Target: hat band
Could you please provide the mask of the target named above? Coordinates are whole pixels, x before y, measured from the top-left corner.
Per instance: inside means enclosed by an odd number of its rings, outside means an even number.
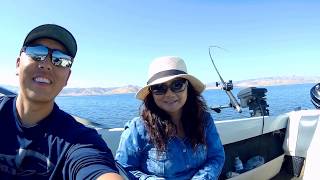
[[[147,84],[149,84],[155,80],[160,78],[176,75],[183,74],[187,74],[186,72],[179,70],[165,70],[167,71],[162,71],[155,74],[148,80]]]

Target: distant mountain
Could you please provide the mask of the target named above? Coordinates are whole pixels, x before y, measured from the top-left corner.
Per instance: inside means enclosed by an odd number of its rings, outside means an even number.
[[[234,87],[259,87],[263,86],[286,85],[293,84],[320,83],[320,76],[307,77],[299,76],[282,76],[280,77],[269,77],[263,78],[253,79],[238,81],[233,82]],[[132,93],[136,93],[141,87],[133,85],[127,85],[129,86],[118,87],[102,88],[98,87],[88,88],[64,88],[59,95],[62,96],[85,96],[102,95],[119,94]],[[4,87],[14,92],[18,92],[18,88],[14,86],[2,85],[0,83],[0,86]],[[218,89],[215,82],[206,84],[206,89]]]
[[[320,76],[305,77],[301,76],[280,76],[278,77],[269,77],[253,79],[244,80],[238,81],[234,81],[233,83],[234,87],[249,87],[268,86],[284,85],[295,84],[300,84],[315,83],[319,83],[320,81]],[[217,89],[215,81],[214,83],[208,83],[207,85],[207,89]]]
[[[140,88],[140,87],[132,85],[128,85],[128,86],[119,87],[103,88],[96,87],[92,88],[64,88],[59,95],[62,96],[83,96],[100,95],[121,94],[129,93],[133,93],[137,92]]]
[[[88,88],[65,88],[60,92],[59,96],[86,96],[101,95],[120,94],[131,93],[135,93],[141,88],[138,86],[130,85],[126,85],[128,86],[118,87],[102,88],[98,87]],[[18,93],[18,87],[9,85],[4,85],[0,84],[0,88],[1,87],[5,88],[13,92]]]

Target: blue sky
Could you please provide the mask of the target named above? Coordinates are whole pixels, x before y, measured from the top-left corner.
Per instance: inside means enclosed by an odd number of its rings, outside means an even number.
[[[215,45],[222,47],[227,50],[214,50],[215,62],[225,80],[231,79],[235,81],[240,80],[274,76],[318,76],[320,64],[320,1],[270,0],[255,1],[251,0],[231,0],[227,1],[201,0],[165,0],[161,1],[139,0],[90,1],[80,0],[31,1],[6,0],[1,2],[0,20],[1,24],[0,42],[0,84],[18,85],[15,73],[15,62],[26,34],[34,27],[46,23],[54,23],[65,27],[73,33],[78,43],[78,53],[76,57],[68,87],[111,87],[127,85],[145,85],[149,63],[156,57],[171,55],[180,56],[186,61],[189,73],[196,76],[205,83],[218,81],[219,79],[211,63],[208,53],[208,46]]]

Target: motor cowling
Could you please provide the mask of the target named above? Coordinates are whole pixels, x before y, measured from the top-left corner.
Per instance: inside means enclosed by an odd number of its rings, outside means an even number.
[[[240,91],[237,95],[237,96],[240,100],[240,104],[242,108],[246,108],[249,107],[251,117],[262,116],[268,116],[269,114],[269,110],[266,108],[270,106],[267,103],[266,99],[266,95],[267,89],[265,88],[248,87]]]
[[[310,91],[311,101],[317,109],[320,109],[320,83],[317,84],[310,89]]]

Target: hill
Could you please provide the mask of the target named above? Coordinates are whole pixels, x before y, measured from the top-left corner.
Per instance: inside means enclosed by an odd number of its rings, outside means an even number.
[[[252,87],[271,86],[283,85],[298,84],[317,83],[319,83],[320,81],[320,76],[305,77],[301,76],[280,76],[278,77],[269,77],[253,79],[244,80],[238,81],[234,81],[233,83],[234,87],[238,87],[242,88],[247,87]],[[217,89],[215,81],[214,83],[208,83],[207,85],[207,89]]]
[[[234,87],[239,87],[241,88],[250,87],[273,86],[278,85],[301,84],[313,83],[315,84],[320,82],[320,76],[307,77],[299,76],[282,76],[280,77],[270,77],[244,80],[240,81],[234,81],[233,83]],[[133,85],[127,85],[129,86],[117,87],[103,88],[99,87],[85,88],[64,88],[59,95],[62,96],[85,96],[102,95],[119,94],[132,93],[136,93],[141,87]],[[218,89],[215,82],[206,84],[206,89]],[[5,85],[0,85],[1,86],[15,92],[19,91],[17,87]]]
[[[63,96],[82,96],[101,95],[120,94],[130,93],[134,93],[137,92],[140,88],[140,87],[132,85],[128,85],[128,86],[119,87],[103,88],[96,87],[90,88],[67,88],[63,89],[61,93],[58,95]]]

